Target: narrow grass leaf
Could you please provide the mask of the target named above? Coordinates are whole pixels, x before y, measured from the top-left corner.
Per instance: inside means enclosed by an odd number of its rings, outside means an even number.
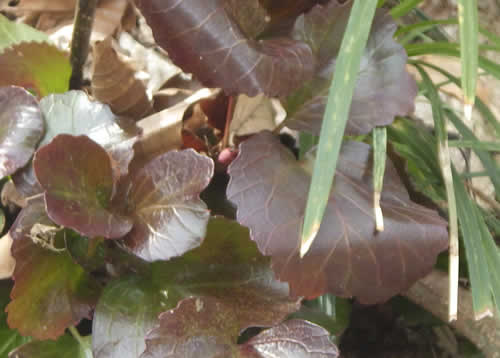
[[[484,261],[487,254],[482,242],[482,238],[477,236],[482,234],[479,229],[478,217],[475,213],[474,205],[467,194],[464,184],[460,179],[458,174],[453,168],[454,180],[454,187],[457,198],[457,203],[458,215],[460,222],[460,227],[465,248],[468,265],[469,276],[473,301],[473,308],[476,319],[492,315],[494,307],[490,290],[490,277],[487,263]]]
[[[415,65],[422,78],[422,86],[427,90],[426,95],[431,104],[433,116],[438,142],[438,156],[447,195],[449,223],[449,238],[450,242],[449,253],[449,321],[457,320],[458,289],[459,269],[459,251],[457,210],[451,168],[451,163],[448,145],[447,122],[443,112],[442,103],[439,97],[438,91],[426,71],[421,66]]]
[[[472,109],[474,105],[477,79],[478,59],[478,36],[479,32],[478,23],[478,9],[477,0],[458,0],[458,7],[459,30],[460,36],[460,48],[462,67],[462,87],[464,94],[464,110],[465,118],[470,120],[472,115]]]
[[[331,85],[320,136],[318,152],[313,171],[313,175],[309,192],[301,238],[301,256],[303,257],[314,240],[319,229],[324,213],[332,184],[343,135],[347,121],[363,50],[364,50],[376,8],[377,2],[371,1],[356,0],[353,5],[346,30],[344,34]]]
[[[478,148],[472,148],[480,160],[484,167],[488,172],[490,179],[492,183],[495,188],[497,198],[500,194],[500,178],[499,167],[489,153],[485,151]],[[470,141],[474,141],[477,143],[481,143],[474,134],[460,119],[452,110],[446,110],[445,112],[447,116],[464,139]]]
[[[384,231],[384,227],[383,214],[380,205],[380,201],[383,184],[386,160],[387,136],[387,131],[385,127],[377,127],[372,131],[373,141],[374,164],[373,175],[374,190],[373,197],[375,218],[377,231]]]
[[[390,13],[393,17],[393,18],[397,19],[405,15],[409,12],[413,10],[416,6],[424,0],[405,0],[403,1],[402,1],[391,9]]]
[[[450,147],[470,148],[478,150],[491,151],[500,151],[500,143],[498,142],[488,142],[477,140],[452,140],[448,142]]]

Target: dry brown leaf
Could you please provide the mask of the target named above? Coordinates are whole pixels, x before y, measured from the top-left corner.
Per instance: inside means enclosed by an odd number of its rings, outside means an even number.
[[[137,122],[137,125],[142,129],[143,134],[135,146],[136,154],[142,160],[148,160],[159,154],[163,153],[169,150],[181,148],[183,144],[182,132],[183,126],[183,118],[186,111],[192,105],[198,102],[202,99],[207,98],[213,95],[214,90],[205,88],[198,91],[194,94],[183,101],[174,106],[152,115]]]
[[[113,112],[118,115],[126,116],[135,120],[139,120],[152,111],[152,105],[146,93],[146,88],[142,82],[135,77],[136,71],[132,66],[121,57],[113,47],[113,39],[109,37],[101,42],[97,42],[93,47],[94,60],[93,65],[91,83],[92,93],[95,98],[104,103],[109,104]]]
[[[0,0],[0,10],[7,11],[38,11],[49,12],[70,11],[74,10],[76,4],[76,0],[21,0],[17,3],[10,0]]]
[[[230,127],[231,141],[234,136],[244,136],[259,132],[263,130],[268,130],[272,131],[276,126],[280,122],[285,118],[286,113],[278,100],[271,99],[261,94],[254,97],[249,97],[245,95],[240,95],[238,97]]]
[[[13,241],[9,233],[5,234],[0,240],[0,279],[4,279],[9,278],[12,276],[15,266],[16,262],[11,253],[11,247]]]

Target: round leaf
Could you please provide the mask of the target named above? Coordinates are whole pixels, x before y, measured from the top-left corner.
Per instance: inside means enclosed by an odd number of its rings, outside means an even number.
[[[110,157],[104,149],[86,136],[75,137],[70,135],[62,134],[56,137],[48,144],[39,149],[34,158],[33,165],[37,179],[44,190],[48,216],[55,222],[60,225],[71,228],[83,235],[91,237],[102,236],[108,238],[115,238],[123,236],[132,228],[131,220],[112,212],[111,199],[114,193],[114,183]]]
[[[439,253],[447,248],[446,222],[433,211],[411,202],[405,189],[392,165],[388,162],[380,205],[384,215],[385,229],[382,233],[375,230],[370,148],[366,143],[349,142],[344,145],[339,157],[334,184],[320,229],[308,253],[301,259],[299,254],[300,242],[299,235],[311,178],[306,166],[311,163],[297,161],[292,153],[269,132],[262,132],[241,144],[239,154],[229,167],[230,181],[227,190],[227,197],[238,206],[237,220],[250,228],[251,236],[263,254],[271,256],[274,270],[280,280],[289,282],[292,292],[298,296],[315,297],[328,292],[338,296],[349,297],[354,296],[366,304],[381,302],[406,289],[431,270]]]
[[[134,221],[134,226],[125,239],[125,246],[132,252],[147,261],[166,260],[180,255],[200,245],[205,235],[206,227],[210,214],[205,204],[199,197],[200,192],[207,186],[213,175],[214,165],[212,160],[191,150],[171,151],[155,158],[133,175],[131,181],[121,191],[123,197],[128,197],[128,206],[133,209],[132,214]]]

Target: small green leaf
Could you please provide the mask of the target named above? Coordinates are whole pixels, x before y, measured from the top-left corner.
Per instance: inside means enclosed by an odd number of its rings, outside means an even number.
[[[22,42],[28,42],[32,41],[39,42],[48,42],[49,40],[48,35],[29,26],[21,23],[17,23],[12,21],[9,21],[4,15],[0,14],[0,53],[6,48],[12,45]]]

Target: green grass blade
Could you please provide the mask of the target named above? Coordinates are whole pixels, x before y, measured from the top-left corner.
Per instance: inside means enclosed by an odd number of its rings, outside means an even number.
[[[498,138],[500,138],[500,122],[496,118],[494,114],[490,111],[488,107],[480,98],[476,98],[476,108],[480,111],[482,115],[489,123],[494,129]],[[460,87],[460,82],[459,78],[453,75],[447,71],[435,65],[422,61],[415,61],[411,60],[408,62],[413,63],[420,64],[433,69],[446,76],[449,80],[455,84]]]
[[[442,104],[437,90],[430,77],[422,67],[415,65],[420,74],[422,79],[421,85],[426,89],[426,95],[430,102],[432,107],[432,111],[438,143],[438,156],[447,195],[449,224],[449,238],[450,242],[449,255],[449,280],[450,284],[449,293],[449,321],[457,319],[458,288],[459,270],[459,255],[458,226],[457,209],[451,169],[451,162],[449,152],[448,143],[447,122],[443,112]]]
[[[312,134],[305,132],[300,132],[299,135],[299,160],[303,159],[307,152],[309,152],[312,148],[318,144],[318,137]]]
[[[495,188],[497,198],[500,194],[500,174],[498,168],[498,166],[489,153],[483,150],[472,148],[480,160],[486,171],[488,171],[489,176],[492,183]],[[477,143],[481,143],[474,134],[460,119],[452,110],[446,110],[445,112],[447,116],[465,140],[473,141]]]
[[[491,151],[500,151],[500,142],[488,142],[477,140],[450,140],[449,142],[449,146],[451,147],[470,148],[478,150]]]
[[[490,276],[487,263],[485,261],[487,254],[483,244],[482,233],[480,227],[479,217],[476,213],[475,205],[470,199],[467,193],[464,185],[457,172],[453,168],[455,194],[457,198],[457,205],[459,221],[468,264],[469,277],[471,285],[471,290],[473,301],[473,307],[476,319],[479,319],[485,316],[490,315],[494,312],[494,304],[492,300],[490,289],[491,285],[490,280]]]
[[[409,57],[424,55],[429,54],[448,56],[455,57],[460,57],[460,51],[458,43],[444,42],[435,42],[433,43],[413,43],[405,45],[405,48],[407,52]],[[482,56],[479,56],[478,63],[479,67],[500,80],[500,65],[493,62],[489,60]]]
[[[460,45],[462,76],[462,87],[464,94],[464,114],[466,119],[470,120],[472,115],[472,109],[474,105],[476,89],[479,51],[478,40],[479,29],[478,24],[478,9],[477,0],[458,0],[458,15],[459,23]]]
[[[394,17],[392,18],[397,19],[405,15],[409,12],[413,10],[417,5],[423,1],[424,0],[404,0],[399,4],[391,9],[390,14]]]
[[[373,180],[374,192],[373,197],[374,213],[376,224],[376,231],[383,231],[384,227],[383,214],[380,205],[381,191],[382,193],[384,175],[386,163],[387,131],[385,127],[377,127],[372,130],[373,142],[374,163],[373,166]]]
[[[305,255],[315,238],[324,214],[332,184],[343,135],[348,117],[354,89],[359,70],[362,53],[365,47],[377,5],[377,1],[355,0],[351,12],[346,30],[344,34],[334,72],[321,130],[317,156],[314,166],[312,179],[307,202],[301,237],[301,256]]]

